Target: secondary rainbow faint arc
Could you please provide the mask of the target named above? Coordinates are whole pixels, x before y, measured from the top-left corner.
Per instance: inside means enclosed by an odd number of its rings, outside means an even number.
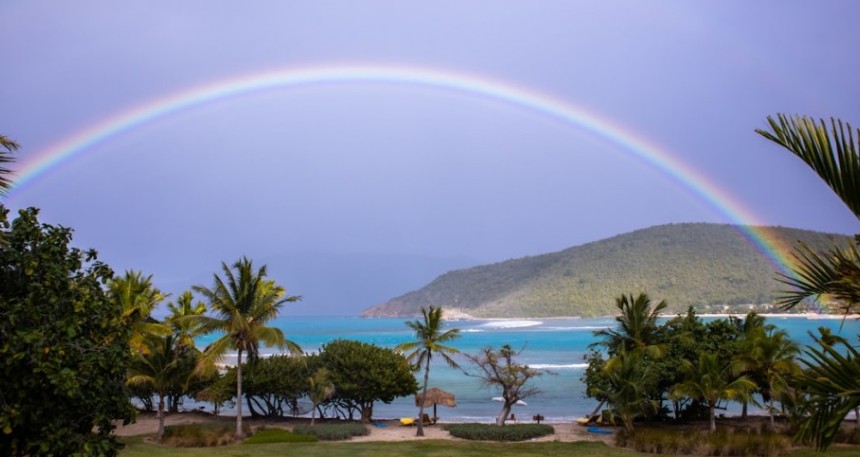
[[[262,71],[192,87],[122,111],[76,133],[37,153],[34,159],[26,162],[17,177],[17,183],[11,194],[68,160],[107,139],[170,114],[220,100],[260,91],[295,86],[337,83],[386,83],[432,87],[482,96],[539,112],[587,131],[650,164],[695,193],[732,222],[739,225],[744,236],[783,273],[790,274],[790,260],[782,254],[775,240],[771,239],[752,212],[748,211],[727,192],[676,156],[633,131],[559,98],[524,87],[482,76],[441,69],[406,66],[374,65],[336,65],[332,66],[312,66]]]

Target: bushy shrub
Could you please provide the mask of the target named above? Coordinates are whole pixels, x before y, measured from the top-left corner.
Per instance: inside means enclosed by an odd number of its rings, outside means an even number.
[[[451,435],[460,438],[470,440],[501,441],[522,441],[541,437],[553,434],[555,430],[551,425],[543,424],[518,424],[501,426],[490,424],[465,423],[467,424],[450,424],[443,426]]]
[[[363,424],[357,423],[341,423],[337,424],[318,424],[314,426],[304,425],[297,425],[292,431],[297,434],[312,435],[323,441],[335,441],[348,440],[355,436],[365,436],[370,434],[370,430]]]
[[[647,453],[660,454],[711,456],[750,456],[773,457],[787,453],[792,443],[790,437],[772,432],[764,432],[760,433],[744,431],[719,430],[713,433],[675,429],[649,429],[639,428],[631,434],[619,433],[616,437],[616,443],[620,446]]]
[[[315,435],[301,434],[297,434],[284,429],[272,428],[270,429],[261,429],[256,431],[254,435],[244,440],[242,444],[254,444],[277,443],[282,443],[286,442],[290,443],[301,442],[315,442],[319,440]]]
[[[205,447],[225,445],[233,442],[235,434],[235,424],[226,422],[220,423],[184,424],[165,427],[165,431],[163,443],[171,446],[180,447]],[[242,428],[246,434],[250,434],[250,427],[246,425]]]

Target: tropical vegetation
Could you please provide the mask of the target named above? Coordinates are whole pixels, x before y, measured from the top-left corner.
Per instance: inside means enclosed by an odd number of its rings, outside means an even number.
[[[0,196],[5,195],[12,185],[11,175],[14,174],[12,170],[6,167],[8,164],[13,162],[12,154],[20,148],[20,145],[6,136],[0,134]]]
[[[673,420],[682,422],[694,419],[708,419],[710,433],[716,430],[716,410],[729,401],[748,403],[760,397],[768,404],[772,425],[775,416],[785,408],[777,409],[775,405],[790,390],[791,382],[800,372],[795,356],[797,349],[784,333],[765,323],[764,319],[752,312],[743,319],[734,318],[714,320],[706,323],[691,309],[684,315],[662,322],[658,319],[665,302],[652,306],[647,294],[621,296],[616,302],[619,312],[616,328],[597,331],[594,336],[599,337],[587,359],[589,365],[583,377],[587,395],[608,405],[607,418],[622,423],[627,435],[633,435],[636,420]]]
[[[829,124],[822,119],[817,122],[808,117],[779,115],[767,118],[771,130],[756,130],[759,134],[784,148],[807,164],[834,192],[859,220],[860,218],[860,129],[854,131],[849,124],[833,118]],[[808,368],[800,379],[800,385],[808,394],[811,405],[800,429],[799,437],[810,440],[820,449],[826,449],[833,441],[847,412],[860,407],[860,360],[855,349],[843,339],[835,345],[819,340],[821,348],[808,348],[803,364]],[[795,255],[796,265],[792,273],[781,277],[781,281],[789,287],[779,300],[787,308],[796,307],[809,298],[834,307],[846,315],[855,314],[860,310],[860,255],[858,251],[860,235],[856,235],[853,243],[846,246],[834,241],[824,254],[807,245],[802,245]]]
[[[273,281],[266,279],[266,266],[255,270],[250,259],[242,258],[229,267],[226,263],[221,263],[224,277],[214,274],[214,285],[210,288],[195,285],[194,289],[209,301],[209,305],[215,316],[202,315],[194,317],[203,332],[223,332],[222,336],[206,348],[201,360],[201,366],[204,370],[211,367],[229,350],[235,350],[237,354],[236,375],[236,396],[237,400],[236,431],[236,438],[241,439],[244,435],[242,424],[242,355],[246,353],[250,361],[255,361],[259,356],[259,347],[262,340],[266,345],[295,353],[301,353],[299,346],[286,338],[280,329],[264,325],[277,316],[283,304],[300,300],[300,296],[285,296],[285,289],[279,286]]]
[[[424,369],[422,393],[422,398],[426,398],[428,388],[430,367],[433,354],[437,354],[450,366],[455,368],[459,366],[452,356],[458,353],[457,349],[446,344],[457,338],[459,334],[459,329],[453,328],[443,331],[443,312],[441,307],[430,306],[429,309],[421,308],[422,320],[408,321],[407,325],[416,332],[416,340],[400,344],[396,349],[400,351],[413,351],[406,357],[416,370]],[[423,427],[423,420],[419,420],[417,427],[417,436],[424,436]],[[419,403],[419,418],[424,418],[425,401]]]
[[[470,375],[479,378],[486,387],[501,389],[502,408],[496,419],[496,425],[502,426],[510,418],[511,406],[541,392],[536,387],[528,386],[529,381],[544,374],[544,372],[517,362],[514,360],[522,353],[523,349],[516,350],[507,344],[496,350],[491,347],[482,348],[477,354],[465,356],[477,370]]]
[[[0,246],[0,455],[74,455],[85,450],[92,455],[116,455],[120,444],[111,433],[114,421],[129,422],[133,414],[124,383],[131,353],[128,344],[130,332],[122,316],[122,311],[104,290],[113,275],[111,269],[99,260],[95,251],[84,251],[71,247],[72,229],[39,222],[37,209],[21,210],[15,220],[8,219],[8,210],[0,205],[0,232],[4,241]]]
[[[359,419],[365,423],[371,423],[373,414],[373,407],[376,402],[390,403],[396,398],[416,394],[417,384],[410,365],[400,353],[392,349],[358,341],[338,339],[323,346],[318,356],[307,356],[309,369],[315,372],[320,368],[326,368],[329,372],[330,380],[335,387],[335,393],[323,404],[332,415],[350,420]]]

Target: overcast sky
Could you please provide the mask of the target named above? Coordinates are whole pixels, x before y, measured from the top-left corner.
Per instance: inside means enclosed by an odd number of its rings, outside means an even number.
[[[578,1],[291,2],[157,1],[138,2],[6,0],[0,4],[0,101],[0,132],[21,143],[20,168],[52,146],[130,109],[207,84],[270,71],[332,66],[381,66],[463,74],[531,91],[576,107],[648,141],[706,177],[762,223],[842,233],[860,232],[856,219],[801,162],[754,133],[773,114],[781,112],[842,119],[860,126],[858,67],[860,1]],[[74,227],[76,245],[95,248],[116,270],[141,269],[167,284],[210,277],[222,260],[230,262],[243,255],[269,262],[274,277],[298,294],[277,259],[336,255],[448,259],[454,264],[484,263],[553,251],[641,228],[673,222],[734,222],[699,194],[630,151],[587,130],[525,107],[480,95],[418,84],[345,81],[276,88],[200,104],[136,126],[81,151],[53,170],[14,190],[5,201],[10,208],[40,206],[43,220]],[[352,311],[375,303],[318,303],[327,309]]]

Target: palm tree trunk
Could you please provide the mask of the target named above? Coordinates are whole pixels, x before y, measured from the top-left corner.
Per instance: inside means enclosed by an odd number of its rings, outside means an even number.
[[[424,408],[424,400],[426,397],[428,386],[429,378],[430,362],[429,351],[428,356],[425,361],[425,372],[424,376],[423,389],[422,400],[420,404],[418,421],[417,432],[416,436],[424,436],[423,426]]]
[[[312,405],[312,411],[311,409],[312,415],[310,425],[313,426],[315,422],[315,416],[317,404],[314,402]]]
[[[711,403],[710,402],[708,406],[709,408],[709,414],[710,422],[709,431],[712,433],[716,431],[715,412],[715,405]]]
[[[162,441],[164,434],[164,418],[165,414],[164,413],[165,405],[164,398],[163,394],[159,393],[158,421],[158,426],[157,441]]]
[[[775,417],[774,402],[773,397],[772,395],[769,401],[769,406],[770,424],[771,430],[775,430]]]
[[[742,405],[742,414],[741,418],[743,419],[747,419],[748,415],[748,402],[747,400],[743,400]]]
[[[242,404],[243,400],[242,395],[242,351],[240,348],[237,353],[237,407],[236,428],[235,439],[240,440],[244,438],[242,426]]]

